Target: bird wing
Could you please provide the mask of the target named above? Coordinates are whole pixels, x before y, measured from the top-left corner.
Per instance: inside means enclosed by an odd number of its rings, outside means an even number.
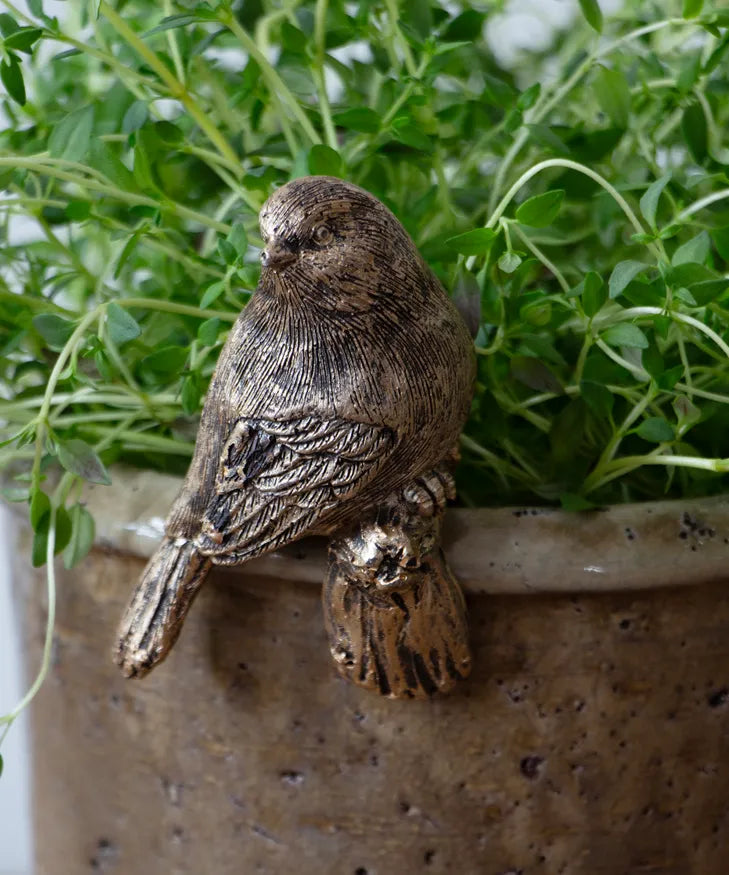
[[[207,507],[196,543],[199,550],[219,564],[235,564],[289,542],[308,531],[328,512],[362,491],[377,473],[395,445],[395,434],[391,428],[337,419],[323,419],[312,414],[282,421],[263,419],[239,419],[223,446],[213,496]]]

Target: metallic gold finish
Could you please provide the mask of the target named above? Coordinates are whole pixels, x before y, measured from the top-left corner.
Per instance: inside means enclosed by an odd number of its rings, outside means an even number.
[[[175,640],[187,609],[212,564],[236,565],[307,535],[346,531],[359,520],[376,520],[381,505],[391,515],[386,554],[401,547],[429,557],[408,572],[407,593],[420,573],[431,602],[456,617],[459,602],[437,545],[441,501],[428,496],[426,482],[437,492],[436,478],[422,476],[438,468],[455,444],[470,405],[475,369],[472,341],[462,319],[399,222],[377,199],[354,185],[329,177],[308,177],[292,181],[275,192],[260,211],[260,228],[265,247],[260,285],[232,329],[220,357],[203,410],[194,457],[184,483],[166,519],[166,537],[148,565],[120,627],[115,659],[127,676],[141,677],[165,657]],[[330,571],[327,585],[333,596],[342,587],[340,573],[355,585],[365,563],[341,540],[332,547],[333,561],[341,571]],[[410,623],[411,649],[429,646],[426,626]],[[448,652],[460,653],[453,640],[435,624],[432,633],[449,639]],[[394,687],[417,693],[414,686],[394,680]],[[391,514],[398,503],[405,502],[397,524]],[[377,538],[369,522],[364,543]],[[426,510],[422,519],[411,510],[418,505]]]
[[[355,683],[393,698],[421,697],[448,691],[470,672],[471,663],[464,597],[444,558],[440,545],[440,525],[446,499],[455,495],[451,475],[441,469],[413,483],[395,495],[349,535],[332,541],[329,552],[330,564],[323,591],[323,605],[331,652],[340,673]]]

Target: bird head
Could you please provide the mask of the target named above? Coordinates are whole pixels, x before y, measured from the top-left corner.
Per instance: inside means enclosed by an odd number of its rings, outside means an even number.
[[[275,191],[262,207],[259,219],[264,248],[261,255],[263,267],[261,279],[262,286],[315,304],[326,309],[361,310],[369,307],[380,292],[392,295],[402,286],[405,278],[415,276],[422,268],[422,261],[413,243],[398,221],[382,203],[363,189],[337,178],[322,176],[311,176],[293,180]]]

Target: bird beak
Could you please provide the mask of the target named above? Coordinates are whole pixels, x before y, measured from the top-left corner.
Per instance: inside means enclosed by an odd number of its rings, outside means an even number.
[[[280,269],[293,262],[296,258],[296,253],[290,249],[287,245],[278,240],[271,240],[268,245],[261,253],[261,260],[264,267],[269,267],[275,269]]]

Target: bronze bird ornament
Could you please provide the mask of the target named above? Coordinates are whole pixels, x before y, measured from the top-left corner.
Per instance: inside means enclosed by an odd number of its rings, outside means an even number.
[[[333,655],[343,675],[390,696],[425,695],[448,688],[469,669],[463,598],[439,551],[439,524],[446,498],[452,494],[451,468],[459,434],[469,410],[475,373],[473,343],[463,320],[399,221],[379,200],[357,186],[335,178],[316,176],[295,179],[275,191],[261,209],[262,269],[259,285],[234,325],[222,351],[205,400],[194,455],[184,482],[165,522],[165,536],[146,567],[120,625],[114,658],[126,676],[140,678],[165,657],[175,641],[190,605],[213,565],[236,565],[310,534],[334,535],[324,593],[326,621]]]

